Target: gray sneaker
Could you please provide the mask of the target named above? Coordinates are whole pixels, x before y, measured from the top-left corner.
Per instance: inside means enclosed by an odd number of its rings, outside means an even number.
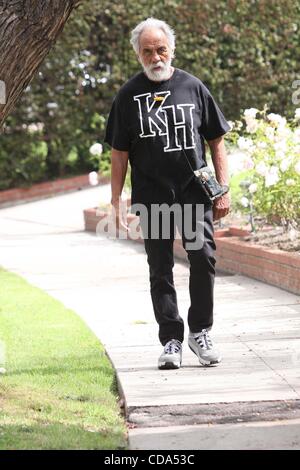
[[[165,344],[163,353],[160,356],[158,362],[158,369],[176,369],[180,368],[182,360],[182,344],[179,340],[173,339]]]
[[[200,333],[189,333],[188,344],[190,348],[198,357],[199,361],[202,365],[211,366],[215,366],[221,362],[221,356],[219,352],[215,349],[212,341],[207,330],[203,329]]]

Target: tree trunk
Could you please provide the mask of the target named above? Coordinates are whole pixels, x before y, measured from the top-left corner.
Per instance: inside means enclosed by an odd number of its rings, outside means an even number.
[[[38,68],[50,50],[59,34],[62,30],[73,9],[79,4],[81,0],[0,0],[0,128],[22,93],[33,78]]]

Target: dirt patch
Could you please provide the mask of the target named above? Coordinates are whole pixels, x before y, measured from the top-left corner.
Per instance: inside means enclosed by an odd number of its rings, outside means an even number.
[[[298,252],[300,256],[300,231],[294,228],[287,230],[281,226],[273,228],[265,228],[259,232],[255,232],[248,236],[242,239],[250,242],[269,247],[289,252]]]
[[[267,220],[263,218],[255,218],[254,221],[255,230],[248,236],[241,238],[245,241],[275,249],[278,249],[289,252],[295,252],[300,254],[300,233],[299,224],[295,227],[290,227],[288,228],[282,225],[272,224],[268,224]],[[251,230],[248,217],[236,214],[229,214],[220,225],[220,222],[215,223],[215,228],[226,228],[232,226],[237,226],[241,228],[246,228]]]
[[[162,427],[178,425],[221,424],[263,421],[272,421],[292,419],[296,419],[300,417],[300,400],[278,400],[276,401],[221,403],[199,404],[175,405],[152,406],[146,407],[130,407],[128,410],[129,417],[128,422],[138,428],[157,427]]]

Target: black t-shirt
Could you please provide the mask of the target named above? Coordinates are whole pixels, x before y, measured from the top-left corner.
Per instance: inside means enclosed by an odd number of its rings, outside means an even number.
[[[132,203],[175,203],[175,195],[178,187],[183,190],[194,181],[193,170],[199,169],[206,164],[204,139],[211,140],[221,136],[231,129],[209,91],[198,78],[176,67],[170,79],[160,82],[151,81],[142,71],[130,79],[122,86],[114,99],[107,123],[105,142],[115,149],[129,152],[129,159],[131,167]]]

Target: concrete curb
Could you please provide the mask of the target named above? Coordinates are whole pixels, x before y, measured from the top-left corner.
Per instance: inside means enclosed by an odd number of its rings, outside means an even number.
[[[4,208],[29,202],[32,202],[54,196],[91,187],[88,174],[87,174],[66,178],[61,178],[51,181],[34,184],[27,188],[17,188],[1,191],[0,192],[0,208]],[[99,184],[109,183],[110,177],[99,176]]]

